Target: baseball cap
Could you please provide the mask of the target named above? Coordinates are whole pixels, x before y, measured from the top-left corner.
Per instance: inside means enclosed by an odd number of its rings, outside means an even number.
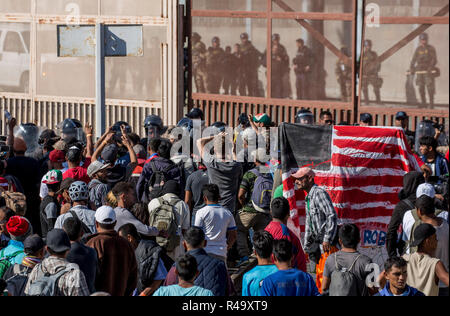
[[[262,113],[264,114],[259,114],[255,116],[254,115],[253,121],[257,123],[262,123],[266,126],[268,126],[272,123],[271,119],[268,114]]]
[[[60,229],[54,229],[49,232],[48,232],[46,240],[48,249],[49,247],[53,252],[61,253],[71,249],[71,245],[70,240],[67,234],[64,230]]]
[[[299,179],[305,176],[305,175],[309,175],[314,177],[315,175],[314,171],[310,168],[306,167],[302,168],[300,168],[297,172],[291,175],[291,177],[295,177],[293,178]]]
[[[57,193],[58,194],[60,194],[65,190],[69,189],[71,184],[75,182],[76,181],[72,178],[66,178],[61,182],[60,189]]]
[[[133,149],[136,155],[138,160],[138,164],[145,163],[147,157],[147,153],[143,145],[138,144],[134,146]]]
[[[118,150],[118,146],[114,144],[108,144],[103,150],[101,154],[101,158],[107,163],[112,163],[116,161],[117,160]]]
[[[395,116],[396,121],[397,120],[400,120],[408,118],[408,114],[407,116],[406,112],[402,111],[398,112],[397,112]]]
[[[42,183],[47,184],[54,184],[59,183],[63,181],[63,176],[61,171],[59,170],[52,170],[46,173],[48,174],[45,175],[43,180]]]
[[[65,154],[63,150],[58,150],[54,149],[56,150],[51,151],[49,155],[49,160],[53,163],[61,163],[65,162]]]
[[[90,178],[92,178],[96,173],[110,167],[112,165],[108,163],[104,164],[101,162],[97,160],[97,161],[92,162],[87,169],[87,173]]]
[[[23,243],[24,247],[24,250],[26,254],[31,254],[35,253],[40,250],[45,246],[45,242],[43,240],[39,235],[35,234],[26,238]]]
[[[423,183],[419,185],[416,191],[416,197],[419,198],[424,195],[425,195],[431,198],[435,198],[435,191],[434,186],[428,183]]]
[[[436,233],[436,230],[432,225],[424,223],[422,224],[421,224],[415,229],[414,234],[414,241],[409,245],[412,247],[416,247],[418,246],[425,240]]]
[[[99,208],[98,208],[95,213],[95,220],[100,224],[105,224],[107,225],[116,222],[116,214],[113,208],[108,206],[103,206]]]

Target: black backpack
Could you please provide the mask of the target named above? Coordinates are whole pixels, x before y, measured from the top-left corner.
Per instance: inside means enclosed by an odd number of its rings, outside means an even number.
[[[24,292],[28,279],[29,274],[32,270],[19,264],[14,264],[13,269],[13,271],[14,275],[8,279],[6,280],[8,293],[10,293],[12,297],[13,296],[26,296]]]
[[[175,168],[178,168],[178,166],[174,164],[169,165],[169,166],[162,170],[158,170],[153,160],[150,163],[153,172],[149,180],[148,185],[148,197],[149,197],[148,201],[161,197],[162,195],[164,184],[169,180],[170,180],[167,175],[169,171]]]

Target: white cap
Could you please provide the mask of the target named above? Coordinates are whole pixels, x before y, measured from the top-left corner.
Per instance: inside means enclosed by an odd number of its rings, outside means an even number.
[[[419,198],[424,195],[425,195],[431,198],[435,198],[435,191],[434,186],[428,183],[423,183],[418,186],[416,193],[416,197]]]
[[[95,220],[100,224],[107,224],[105,225],[111,224],[116,222],[116,214],[113,208],[108,206],[103,206],[99,208],[98,208],[95,213]]]

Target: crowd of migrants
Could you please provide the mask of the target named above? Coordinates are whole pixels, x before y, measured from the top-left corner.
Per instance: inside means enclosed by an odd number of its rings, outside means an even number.
[[[197,93],[220,94],[261,97],[265,95],[263,84],[258,77],[258,71],[261,66],[267,68],[267,51],[261,52],[250,42],[248,33],[241,33],[240,42],[222,49],[220,38],[216,36],[211,39],[211,47],[207,47],[198,33],[194,32],[192,36],[192,53],[193,77]],[[293,93],[291,87],[291,64],[295,77],[296,96],[298,100],[307,100],[314,99],[312,82],[313,74],[318,72],[317,60],[313,51],[302,38],[296,40],[297,51],[291,60],[285,46],[281,44],[281,38],[279,34],[272,34],[271,70],[272,98],[293,98]],[[419,90],[421,106],[433,105],[436,92],[435,81],[440,75],[440,70],[436,66],[438,62],[436,50],[429,42],[429,37],[427,33],[422,33],[419,37],[420,45],[411,57],[410,67],[407,72],[408,77],[416,78],[415,82]],[[382,103],[381,90],[384,79],[380,76],[381,64],[378,60],[379,56],[375,50],[371,40],[367,38],[364,42],[362,84],[362,90],[365,104],[370,103],[369,86],[372,86],[376,103]],[[336,61],[335,72],[337,81],[340,88],[341,100],[347,102],[351,101],[352,95],[352,82],[353,72],[352,65],[347,60],[352,56],[347,47],[341,47],[341,57]]]
[[[0,237],[0,268],[1,292],[6,296],[295,296],[341,295],[364,296],[372,295],[391,296],[448,295],[449,278],[448,243],[448,146],[445,159],[437,150],[441,130],[432,122],[423,122],[434,135],[421,135],[417,145],[409,141],[422,161],[421,172],[410,172],[405,175],[399,202],[393,213],[387,237],[388,259],[373,283],[367,282],[372,260],[358,251],[360,232],[355,224],[338,225],[338,217],[327,191],[314,183],[314,171],[304,166],[292,173],[297,188],[307,191],[305,240],[301,241],[287,226],[290,213],[289,203],[284,196],[278,157],[267,157],[267,150],[262,148],[249,152],[248,144],[262,131],[275,125],[266,113],[255,116],[243,114],[239,117],[239,131],[233,136],[244,138],[245,162],[228,159],[223,152],[210,149],[213,160],[197,162],[192,151],[190,157],[170,155],[171,149],[179,139],[171,135],[158,116],[151,115],[145,120],[146,138],[139,138],[126,122],[118,122],[93,143],[93,127],[68,118],[55,130],[41,131],[36,145],[31,142],[29,133],[37,128],[31,124],[16,125],[16,118],[11,118],[8,123],[9,132],[0,165]],[[223,140],[225,123],[218,122],[212,125],[218,132],[210,137],[198,139],[194,144],[202,158],[209,143]],[[311,276],[316,258],[325,253],[329,254],[320,283]],[[231,267],[243,267],[251,262],[258,264],[245,273],[240,284],[235,284],[228,273]],[[178,126],[191,131],[194,120],[203,120],[203,112],[195,107]],[[297,115],[297,124],[316,124],[311,111],[301,110]],[[399,111],[395,122],[413,139],[415,134],[407,130],[407,114]],[[335,125],[332,113],[323,112],[317,125]],[[362,114],[360,125],[367,126],[374,124],[370,114]]]

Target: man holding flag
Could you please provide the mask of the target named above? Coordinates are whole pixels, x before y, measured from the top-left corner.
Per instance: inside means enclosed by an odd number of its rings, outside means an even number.
[[[306,213],[304,245],[305,250],[311,260],[317,263],[316,272],[317,278],[316,283],[318,288],[321,289],[321,285],[323,274],[323,270],[326,259],[331,254],[338,251],[336,239],[338,226],[337,225],[337,214],[334,208],[332,200],[326,190],[316,185],[314,180],[315,174],[311,168],[304,167],[299,169],[292,177],[299,190],[304,190],[307,194],[306,199]]]

